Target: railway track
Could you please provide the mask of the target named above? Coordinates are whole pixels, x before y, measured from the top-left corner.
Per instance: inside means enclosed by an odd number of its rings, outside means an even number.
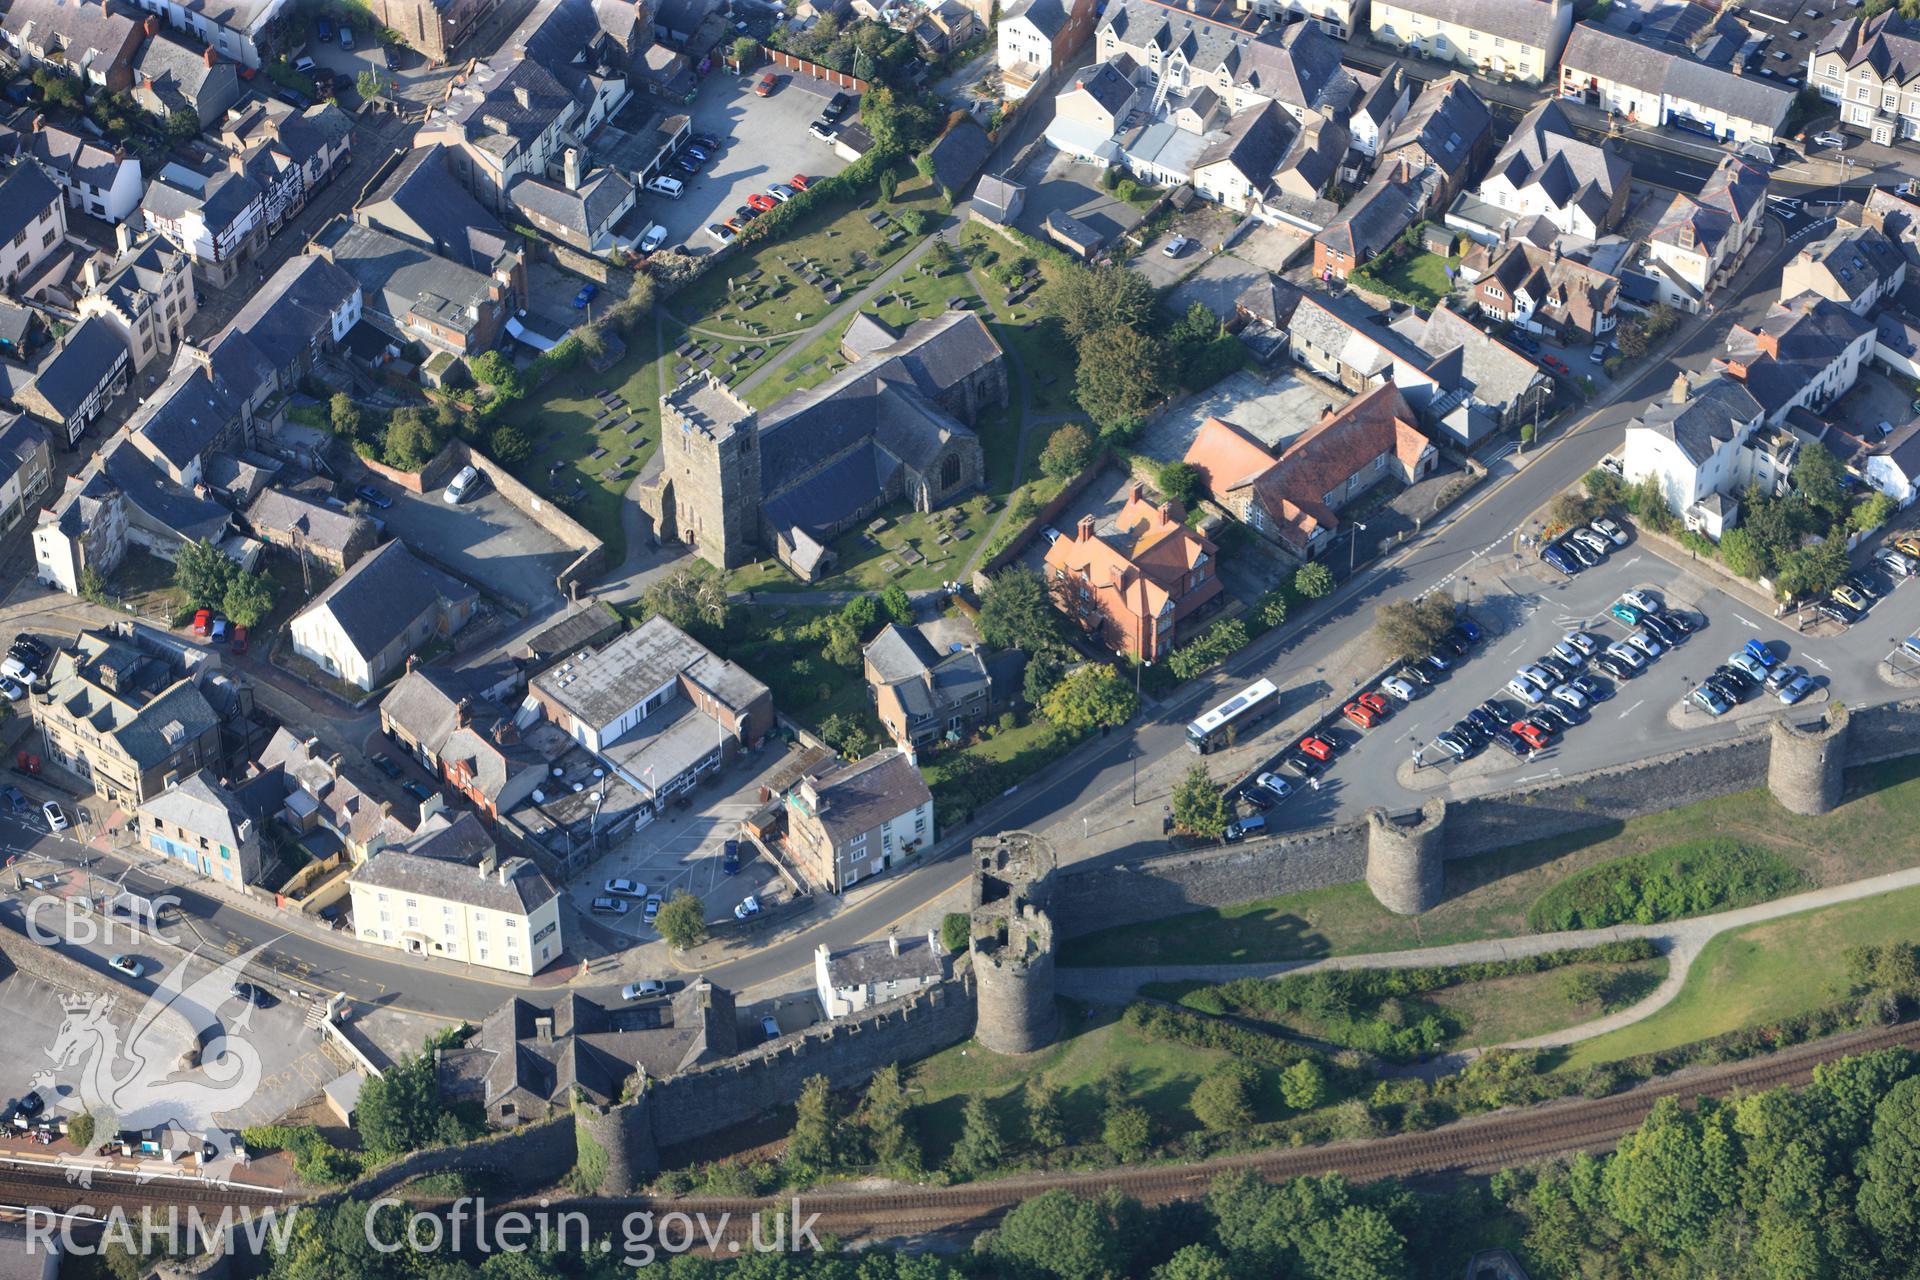
[[[196,1209],[209,1217],[229,1208],[235,1211],[283,1207],[295,1202],[275,1190],[166,1177],[143,1182],[128,1174],[93,1169],[90,1186],[68,1180],[73,1170],[64,1166],[10,1164],[0,1168],[0,1203],[17,1211],[44,1210],[60,1215],[84,1209],[94,1217],[113,1207],[133,1214],[144,1210]]]
[[[1271,1181],[1336,1171],[1358,1182],[1393,1176],[1482,1172],[1555,1155],[1610,1149],[1621,1136],[1638,1126],[1657,1101],[1666,1097],[1723,1096],[1806,1082],[1819,1063],[1890,1047],[1920,1048],[1920,1023],[1851,1033],[1737,1064],[1678,1073],[1605,1098],[1569,1100],[1483,1115],[1421,1133],[1317,1147],[1246,1153],[1188,1165],[1106,1169],[1083,1173],[1039,1173],[953,1187],[831,1188],[797,1197],[800,1217],[816,1213],[815,1233],[866,1241],[985,1229],[1016,1204],[1047,1190],[1062,1188],[1087,1196],[1111,1188],[1149,1204],[1200,1196],[1219,1174],[1247,1169]],[[791,1210],[796,1199],[694,1197],[675,1199],[636,1198],[629,1200],[588,1199],[552,1203],[552,1209],[581,1209],[598,1228],[620,1237],[621,1224],[635,1213],[702,1215],[715,1229],[719,1253],[748,1249],[751,1218]]]

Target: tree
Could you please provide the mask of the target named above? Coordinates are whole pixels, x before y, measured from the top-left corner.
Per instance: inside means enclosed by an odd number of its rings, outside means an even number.
[[[417,408],[408,407],[394,411],[387,424],[384,440],[383,457],[386,464],[407,473],[423,470],[437,453],[441,444],[434,426]]]
[[[1058,1187],[1020,1201],[980,1245],[1010,1276],[1046,1277],[1050,1280],[1098,1280],[1131,1274],[1132,1244],[1138,1233],[1140,1214],[1138,1203],[1110,1194],[1086,1200]]]
[[[1163,341],[1126,326],[1113,325],[1092,334],[1080,344],[1075,393],[1080,406],[1106,434],[1126,440],[1138,430],[1147,413],[1165,397],[1172,382],[1169,350]]]
[[[1061,271],[1050,291],[1049,310],[1059,318],[1068,340],[1078,346],[1095,333],[1114,325],[1142,331],[1150,320],[1156,302],[1153,288],[1143,276],[1128,268],[1116,266],[1089,267],[1071,266]]]
[[[1897,509],[1894,501],[1888,494],[1876,490],[1854,506],[1849,514],[1848,527],[1855,531],[1865,533],[1885,525]]]
[[[707,937],[707,930],[703,900],[698,896],[683,888],[676,891],[661,907],[656,916],[654,927],[673,949],[683,951],[697,945]]]
[[[1308,1224],[1297,1247],[1306,1274],[1325,1280],[1402,1280],[1406,1275],[1405,1240],[1385,1212],[1369,1206],[1349,1205],[1330,1218],[1323,1217]]]
[[[1114,727],[1125,723],[1137,710],[1138,702],[1135,693],[1112,668],[1102,665],[1086,665],[1071,672],[1050,691],[1040,705],[1041,713],[1053,724],[1076,733],[1083,733],[1097,727]]]
[[[47,66],[42,66],[35,69],[32,75],[32,82],[41,92],[43,99],[49,104],[77,109],[83,106],[83,98],[73,79]]]
[[[1189,508],[1202,492],[1205,475],[1196,467],[1181,460],[1169,460],[1159,465],[1155,472],[1155,486],[1166,500],[1178,502]]]
[[[1549,518],[1551,525],[1565,529],[1585,524],[1599,514],[1590,498],[1581,494],[1569,491],[1562,493],[1555,498],[1550,506]]]
[[[1023,679],[1022,697],[1031,706],[1038,707],[1044,700],[1047,694],[1065,676],[1065,667],[1058,654],[1051,650],[1044,650],[1033,654],[1029,657]]]
[[[912,602],[906,591],[897,583],[889,583],[882,592],[879,599],[880,608],[891,622],[903,626],[912,626],[914,619],[914,611]]]
[[[1787,555],[1780,563],[1774,579],[1777,589],[1789,598],[1823,595],[1832,589],[1848,571],[1850,567],[1844,542],[1837,536],[1799,548]]]
[[[1146,1153],[1151,1141],[1151,1119],[1144,1108],[1130,1104],[1108,1109],[1102,1131],[1103,1143],[1123,1162],[1138,1159]]]
[[[334,433],[352,439],[358,437],[363,424],[363,415],[358,405],[344,393],[336,393],[329,402],[329,426]]]
[[[873,751],[875,743],[873,735],[859,716],[837,713],[827,717],[820,727],[820,736],[835,750],[850,760],[859,760]]]
[[[878,614],[878,604],[873,596],[864,594],[852,596],[842,607],[840,615],[856,633],[856,638],[863,637],[875,626]]]
[[[723,582],[716,577],[686,567],[658,581],[645,592],[643,600],[649,612],[662,617],[684,630],[705,627],[717,632],[724,629],[730,607]]]
[[[1019,648],[1036,653],[1053,645],[1058,638],[1057,621],[1044,581],[1034,570],[1011,566],[989,580],[981,595],[977,624],[982,640],[993,649]]]
[[[1200,390],[1212,385],[1244,364],[1246,352],[1236,339],[1229,334],[1221,320],[1200,301],[1191,304],[1187,312],[1168,329],[1167,339],[1172,349],[1177,381],[1189,390]]]
[[[364,101],[373,102],[384,98],[391,86],[391,80],[376,69],[368,68],[359,72],[356,78],[356,89],[359,95]]]
[[[236,572],[233,576],[223,597],[225,614],[237,627],[256,628],[270,611],[274,600],[275,584],[265,573]]]
[[[1096,445],[1085,427],[1070,422],[1054,430],[1040,456],[1039,465],[1043,474],[1058,479],[1067,479],[1079,474],[1092,461]]]
[[[998,1123],[984,1094],[976,1092],[969,1095],[963,1113],[963,1131],[949,1159],[949,1168],[967,1178],[975,1178],[997,1169],[1004,1157],[1003,1144]]]
[[[523,432],[515,425],[503,423],[495,428],[489,438],[490,452],[495,460],[510,468],[518,467],[532,456],[532,445]]]
[[[1232,1280],[1233,1273],[1226,1260],[1205,1244],[1189,1244],[1176,1251],[1169,1260],[1151,1272],[1151,1280]]]
[[[744,71],[760,61],[761,48],[760,42],[752,37],[743,35],[736,39],[733,46],[733,57],[737,66]]]
[[[85,564],[82,568],[76,584],[81,598],[98,605],[107,605],[107,581],[94,566]]]
[[[355,1111],[355,1125],[368,1152],[380,1159],[418,1150],[441,1140],[444,1106],[439,1093],[436,1065],[430,1053],[407,1055],[383,1076],[368,1078],[361,1089]]]
[[[1190,1100],[1190,1109],[1206,1128],[1215,1131],[1228,1131],[1243,1128],[1253,1121],[1252,1092],[1259,1079],[1250,1065],[1236,1059],[1229,1059],[1210,1071],[1195,1088]]]
[[[1722,1113],[1706,1116],[1685,1112],[1671,1096],[1659,1099],[1639,1129],[1623,1138],[1603,1177],[1606,1202],[1615,1217],[1663,1251],[1690,1251],[1704,1243],[1734,1197],[1730,1166],[1724,1161],[1730,1140]]]
[[[1861,1160],[1861,1180],[1857,1205],[1859,1218],[1887,1257],[1908,1263],[1920,1257],[1920,1078],[1909,1077],[1894,1085],[1874,1109],[1871,1136]]]
[[[1293,586],[1296,593],[1307,599],[1319,599],[1330,593],[1334,584],[1332,573],[1325,564],[1315,561],[1302,566],[1294,573]]]
[[[164,127],[168,138],[176,143],[188,141],[197,136],[201,128],[201,123],[198,116],[192,109],[178,108],[168,114]]]
[[[67,1136],[74,1146],[84,1153],[90,1152],[93,1146],[96,1129],[95,1118],[90,1111],[83,1111],[68,1119]]]
[[[204,540],[183,544],[176,556],[174,570],[174,584],[184,595],[190,608],[223,609],[228,584],[239,569],[230,558],[210,541]]]
[[[1644,325],[1639,319],[1631,319],[1617,327],[1616,341],[1621,354],[1628,359],[1637,359],[1646,354],[1650,344]]]
[[[1455,624],[1455,602],[1443,592],[1433,592],[1418,598],[1397,600],[1377,606],[1374,631],[1396,657],[1406,661],[1415,661],[1433,652]]]
[[[1719,556],[1729,570],[1739,576],[1752,579],[1762,576],[1767,570],[1750,530],[1737,527],[1723,531],[1718,548]]]
[[[889,203],[893,201],[898,185],[898,173],[896,169],[889,167],[881,171],[878,181],[879,192],[883,202]]]
[[[1172,806],[1174,823],[1181,832],[1215,839],[1223,834],[1231,817],[1225,797],[1213,782],[1205,764],[1194,763],[1172,791]]]
[[[1832,453],[1818,441],[1802,442],[1797,454],[1792,474],[1793,492],[1833,523],[1841,521],[1847,513],[1848,495],[1842,483],[1842,469]]]
[[[1066,1137],[1060,1107],[1058,1089],[1043,1075],[1036,1074],[1027,1081],[1023,1093],[1023,1105],[1028,1139],[1034,1148],[1044,1152],[1053,1150],[1063,1145]]]
[[[861,1116],[869,1150],[875,1163],[898,1176],[916,1177],[921,1168],[921,1151],[909,1125],[911,1109],[897,1064],[890,1064],[874,1074],[866,1090]]]
[[[1318,1064],[1310,1059],[1301,1059],[1282,1072],[1280,1078],[1282,1100],[1295,1111],[1310,1111],[1322,1105],[1326,1101],[1327,1089],[1324,1073]]]
[[[518,386],[518,374],[511,362],[497,350],[489,350],[473,360],[470,364],[471,371],[476,381],[483,385],[498,389]]]
[[[861,97],[860,119],[879,148],[903,154],[913,153],[935,138],[941,128],[941,117],[924,97],[876,83]]]
[[[835,616],[828,619],[826,625],[826,644],[822,652],[827,661],[837,666],[849,668],[859,666],[862,660],[862,649],[858,634],[844,616]]]
[[[839,1124],[834,1101],[826,1076],[814,1075],[805,1080],[795,1106],[795,1123],[784,1155],[785,1163],[804,1180],[834,1169],[838,1162]]]
[[[1626,487],[1623,477],[1612,471],[1599,466],[1588,471],[1583,478],[1583,486],[1590,498],[1604,509],[1620,506],[1625,501]]]

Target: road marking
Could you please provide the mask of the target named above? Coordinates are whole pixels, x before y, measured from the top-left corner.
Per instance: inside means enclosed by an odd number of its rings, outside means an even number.
[[[1758,631],[1762,629],[1759,624],[1753,622],[1736,611],[1733,615],[1739,622],[1753,630]]]
[[[1829,665],[1816,657],[1809,656],[1808,660],[1823,670],[1830,671]]]
[[[1526,641],[1523,639],[1507,651],[1508,655],[1519,652],[1526,647]]]
[[[1536,781],[1554,779],[1560,777],[1562,772],[1558,767],[1542,773],[1524,776],[1517,778],[1516,782],[1524,784]]]
[[[1640,699],[1630,706],[1619,712],[1617,718],[1624,719],[1628,716],[1640,706],[1644,704],[1645,699]]]
[[[1626,567],[1630,567],[1639,562],[1642,557],[1637,555],[1625,562]]]

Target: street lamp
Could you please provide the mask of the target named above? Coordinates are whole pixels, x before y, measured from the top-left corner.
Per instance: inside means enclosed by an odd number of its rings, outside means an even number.
[[[1357,546],[1357,534],[1366,530],[1368,525],[1354,520],[1351,524],[1349,578],[1353,575]]]
[[[1131,805],[1137,807],[1138,802],[1137,789],[1137,761],[1139,753],[1137,746],[1137,727],[1134,738],[1130,738],[1129,747]],[[1140,698],[1142,671],[1152,665],[1151,660],[1136,664],[1136,702]]]

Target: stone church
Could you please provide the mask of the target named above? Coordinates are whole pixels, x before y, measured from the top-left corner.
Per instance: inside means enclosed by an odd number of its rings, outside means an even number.
[[[983,451],[971,425],[982,411],[1008,401],[1004,353],[978,316],[953,310],[897,332],[864,315],[850,326],[843,348],[854,363],[821,385],[785,398],[760,415],[708,374],[697,375],[662,398],[662,443],[639,499],[662,539],[681,539],[716,567],[731,568],[772,553],[801,579],[812,582],[832,570],[831,539],[888,505],[903,500],[922,512],[933,510],[982,485]]]

